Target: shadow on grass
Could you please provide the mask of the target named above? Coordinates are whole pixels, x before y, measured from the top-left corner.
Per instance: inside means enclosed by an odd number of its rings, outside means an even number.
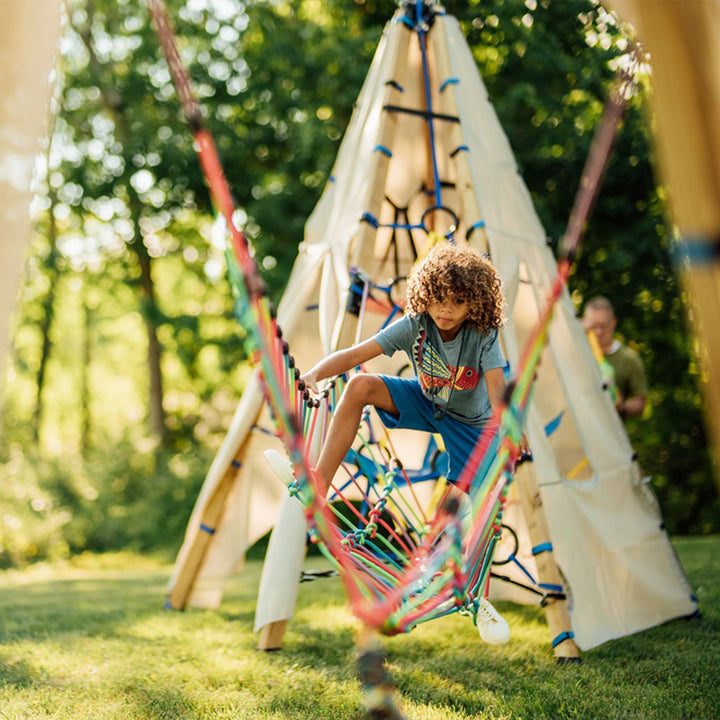
[[[0,599],[0,643],[21,640],[41,640],[66,634],[101,635],[111,634],[124,625],[130,616],[135,620],[158,613],[163,607],[167,576],[159,574],[149,575],[102,579],[50,579],[4,589]]]
[[[39,681],[39,673],[33,670],[25,660],[8,655],[0,656],[0,686],[6,685],[16,688],[25,688],[30,686]]]
[[[138,684],[131,684],[122,688],[124,699],[133,709],[131,717],[144,718],[171,718],[175,720],[193,720],[197,717],[196,706],[184,693],[176,689],[156,688]]]

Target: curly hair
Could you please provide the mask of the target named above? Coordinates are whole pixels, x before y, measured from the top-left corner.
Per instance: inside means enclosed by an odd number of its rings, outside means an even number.
[[[502,327],[504,322],[503,314],[504,300],[501,281],[494,267],[481,253],[468,246],[460,246],[447,241],[433,247],[426,257],[414,267],[408,278],[407,299],[407,308],[413,315],[421,315],[427,312],[430,304],[452,298],[468,303],[468,315],[467,322],[483,332]]]

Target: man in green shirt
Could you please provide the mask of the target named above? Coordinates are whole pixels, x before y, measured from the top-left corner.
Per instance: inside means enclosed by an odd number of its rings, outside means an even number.
[[[594,332],[605,358],[614,370],[617,395],[616,407],[622,418],[640,416],[645,408],[647,395],[647,387],[642,360],[636,351],[614,338],[617,321],[612,304],[606,297],[596,296],[586,302],[582,323],[585,330]]]

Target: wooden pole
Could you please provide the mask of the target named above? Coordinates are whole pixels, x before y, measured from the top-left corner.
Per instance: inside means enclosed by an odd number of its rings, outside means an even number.
[[[387,178],[391,158],[382,149],[392,150],[397,128],[397,116],[394,112],[383,109],[376,147],[368,177],[369,192],[365,212],[370,216],[379,220],[382,207],[385,198]],[[383,108],[389,105],[399,105],[403,96],[397,85],[402,86],[406,75],[410,37],[414,34],[404,23],[397,23],[391,27],[391,37],[387,40],[393,44],[388,50],[392,55],[392,69],[385,87],[382,103]],[[377,230],[371,223],[364,220],[350,250],[349,264],[361,267],[371,267]]]
[[[661,177],[668,187],[673,222],[678,226],[682,239],[678,254],[681,278],[692,299],[692,320],[699,343],[708,434],[715,466],[716,480],[720,491],[720,322],[720,157],[720,3],[715,0],[658,0],[648,3],[637,0],[609,0],[609,5],[616,9],[621,18],[633,24],[641,41],[650,54],[653,90],[650,101],[656,117],[655,141]]]
[[[171,609],[181,610],[186,607],[195,582],[213,538],[215,530],[220,523],[228,496],[233,488],[246,451],[247,443],[250,438],[249,433],[246,439],[228,463],[221,477],[206,500],[191,530],[193,534],[189,541],[188,548],[179,561],[180,563],[168,595],[167,604]],[[256,420],[262,410],[259,406]]]

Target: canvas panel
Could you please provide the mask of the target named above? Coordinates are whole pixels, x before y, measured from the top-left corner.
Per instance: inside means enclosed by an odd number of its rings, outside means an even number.
[[[49,101],[52,89],[51,78],[60,26],[60,3],[55,0],[28,0],[3,6],[3,22],[0,31],[0,224],[3,230],[3,239],[0,245],[0,371],[4,370],[9,344],[11,318],[21,277],[25,254],[30,235],[30,219],[31,181],[43,134],[47,132],[50,118]]]

